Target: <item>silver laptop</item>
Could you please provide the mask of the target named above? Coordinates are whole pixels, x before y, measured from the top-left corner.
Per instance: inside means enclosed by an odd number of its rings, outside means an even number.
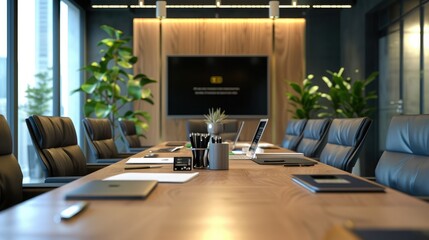
[[[125,181],[117,180],[119,181],[109,180],[93,180],[71,191],[66,194],[66,200],[89,199],[145,199],[156,186],[158,182],[154,180],[144,181]]]
[[[248,150],[245,153],[241,154],[234,154],[229,156],[229,159],[252,159],[256,157],[256,152],[260,139],[261,139],[267,125],[268,121],[268,119],[260,119],[259,123],[257,127],[254,135]]]

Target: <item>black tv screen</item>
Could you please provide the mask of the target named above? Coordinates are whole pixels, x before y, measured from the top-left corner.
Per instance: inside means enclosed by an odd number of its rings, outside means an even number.
[[[209,108],[221,108],[225,113],[231,117],[264,117],[268,115],[269,95],[268,91],[269,87],[268,78],[269,60],[267,56],[167,56],[167,115],[170,117],[200,117],[204,114],[208,113]]]

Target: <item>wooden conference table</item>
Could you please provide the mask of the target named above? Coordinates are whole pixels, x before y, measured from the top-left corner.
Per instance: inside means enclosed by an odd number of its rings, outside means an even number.
[[[84,212],[69,221],[59,221],[58,213],[74,201],[65,201],[64,197],[67,192],[91,180],[104,178],[124,172],[173,172],[171,164],[160,168],[132,170],[124,170],[125,159],[66,185],[13,207],[0,213],[0,239],[187,239],[323,239],[327,232],[334,227],[346,224],[364,228],[413,229],[429,229],[429,204],[391,189],[387,189],[386,193],[312,193],[292,181],[291,174],[328,173],[345,173],[337,169],[323,164],[307,167],[291,167],[259,165],[249,160],[230,160],[230,170],[197,170],[200,174],[188,182],[177,184],[160,183],[146,200],[93,200]],[[178,152],[162,154],[164,156],[191,155],[190,150],[183,149]],[[135,156],[143,156],[147,150]]]

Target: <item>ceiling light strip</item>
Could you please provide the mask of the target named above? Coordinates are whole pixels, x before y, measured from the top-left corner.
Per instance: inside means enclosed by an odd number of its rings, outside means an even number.
[[[222,5],[218,6],[214,5],[167,5],[166,8],[181,9],[192,8],[194,9],[199,8],[203,9],[214,8],[231,8],[252,9],[258,9],[269,8],[269,5]],[[313,6],[307,5],[279,5],[279,8],[291,9],[296,8],[348,8],[352,8],[352,5],[311,5]],[[156,8],[155,5],[124,5],[92,5],[92,8],[103,9],[112,9],[116,8],[120,9],[131,8]]]
[[[309,8],[312,6],[308,5],[279,5],[279,8],[289,8],[287,9],[292,8]]]
[[[311,7],[316,8],[352,8],[352,5],[314,5]]]
[[[122,8],[120,9],[124,8],[128,8],[128,5],[92,5],[92,8],[102,8],[100,9],[107,8]]]
[[[142,5],[144,6],[136,5],[130,5],[130,8],[156,8],[156,5]]]

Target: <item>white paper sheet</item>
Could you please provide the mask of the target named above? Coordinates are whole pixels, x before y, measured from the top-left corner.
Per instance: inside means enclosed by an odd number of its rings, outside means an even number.
[[[169,164],[174,162],[174,158],[170,157],[171,158],[165,158],[159,157],[157,158],[131,158],[125,163],[128,164],[165,164]]]
[[[145,180],[156,180],[159,182],[177,183],[181,183],[186,182],[193,178],[199,174],[199,172],[196,172],[192,173],[124,173],[112,176],[104,179],[105,180],[134,180],[138,181]]]

